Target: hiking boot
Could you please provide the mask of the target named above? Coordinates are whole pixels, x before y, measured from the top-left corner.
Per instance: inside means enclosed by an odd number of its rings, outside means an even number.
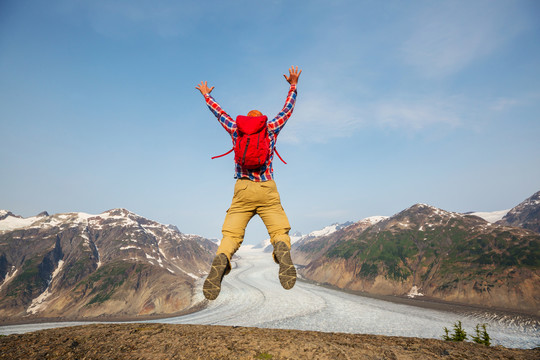
[[[221,253],[214,258],[210,272],[204,283],[203,288],[203,293],[205,297],[209,300],[215,300],[218,296],[220,292],[221,288],[221,282],[226,272],[227,268],[230,268],[229,261],[226,255]]]
[[[296,281],[296,271],[290,255],[290,249],[284,242],[280,241],[276,245],[274,249],[274,255],[279,265],[279,279],[281,284],[284,289],[291,289],[294,285]]]

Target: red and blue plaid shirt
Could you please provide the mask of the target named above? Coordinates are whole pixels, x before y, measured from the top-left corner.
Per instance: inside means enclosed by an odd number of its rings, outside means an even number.
[[[271,152],[268,161],[261,168],[255,169],[245,169],[235,163],[235,178],[249,178],[250,180],[258,182],[272,180],[273,178],[273,169],[272,165],[277,136],[289,118],[292,114],[294,107],[297,93],[295,84],[290,86],[285,104],[281,112],[274,118],[267,122]],[[231,136],[234,145],[238,136],[236,121],[227,114],[213,98],[210,94],[205,94],[205,99],[208,106],[221,124]]]

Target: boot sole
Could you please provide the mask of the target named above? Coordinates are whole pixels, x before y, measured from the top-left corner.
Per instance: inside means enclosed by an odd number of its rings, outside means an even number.
[[[279,264],[279,279],[281,284],[283,288],[287,290],[293,288],[295,284],[296,280],[296,270],[292,261],[290,253],[290,250],[285,243],[279,242],[276,246],[274,253],[277,260]]]
[[[226,270],[229,265],[228,259],[225,254],[219,254],[214,258],[210,272],[207,278],[204,283],[203,288],[203,293],[206,299],[211,300],[215,300],[218,296],[220,292],[221,288],[221,283],[224,276]]]

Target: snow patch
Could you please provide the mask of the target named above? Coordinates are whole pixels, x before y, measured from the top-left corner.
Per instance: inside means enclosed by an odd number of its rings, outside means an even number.
[[[149,261],[152,265],[156,265],[150,261],[153,260],[157,262],[161,267],[164,267],[162,263],[162,260],[160,258],[156,258],[152,256],[147,253],[145,253],[147,259],[149,259]]]
[[[90,238],[89,237],[86,233],[82,233],[81,236],[84,240],[83,245],[84,246],[89,249],[91,250],[90,242]]]
[[[50,282],[56,277],[61,270],[63,266],[64,262],[63,260],[59,260],[57,268],[55,270],[52,275]]]
[[[420,296],[424,296],[424,294],[420,293],[418,288],[415,284],[411,289],[407,295],[410,298],[412,298]]]
[[[78,220],[81,222],[87,221],[91,218],[93,218],[97,216],[98,215],[89,214],[81,212],[78,212],[77,215]]]
[[[370,222],[368,223],[374,224],[384,220],[388,218],[388,216],[372,216],[363,219],[360,221],[366,222]]]
[[[467,214],[470,215],[474,215],[484,219],[485,220],[490,223],[494,223],[502,219],[511,209],[506,209],[508,210],[504,210],[489,212],[474,212]]]
[[[131,245],[127,246],[125,246],[120,248],[120,250],[124,250],[135,249],[141,250],[141,248],[137,246]]]
[[[37,223],[31,224],[35,227],[36,225],[40,227],[56,227],[61,224],[62,224],[62,222],[55,218],[50,218],[43,221],[41,221],[38,225]]]
[[[35,314],[39,311],[42,310],[45,305],[45,301],[49,298],[52,293],[49,291],[50,285],[54,279],[63,268],[64,261],[60,260],[57,267],[52,274],[51,278],[48,283],[48,285],[44,292],[34,299],[31,304],[27,309],[27,313]]]
[[[99,251],[99,250],[96,244],[94,242],[95,249],[96,247],[96,252],[98,256],[97,268],[98,270],[101,266],[102,265],[101,258]]]
[[[290,240],[291,244],[293,244],[303,238],[303,236],[296,236],[292,235],[294,236],[290,236]],[[268,246],[270,243],[270,239],[268,239]]]
[[[320,230],[317,230],[310,233],[306,236],[313,237],[317,237],[326,236],[331,234],[337,231],[337,226],[338,228],[339,224],[334,224],[327,226]]]
[[[173,264],[175,267],[187,275],[195,279],[199,279],[200,277],[186,271],[177,265],[175,264]]]
[[[5,278],[1,285],[0,286],[0,290],[1,290],[3,286],[7,284],[11,279],[15,277],[18,271],[19,270],[14,268],[16,267],[12,266],[11,271],[13,272],[10,274],[8,273]],[[12,270],[15,269],[14,271]]]
[[[41,219],[38,217],[20,218],[12,216],[7,216],[6,218],[0,221],[0,231],[10,231],[31,226],[33,224]]]

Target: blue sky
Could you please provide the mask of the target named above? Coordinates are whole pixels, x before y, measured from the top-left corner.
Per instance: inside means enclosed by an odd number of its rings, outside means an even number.
[[[231,149],[230,138],[211,114],[195,86],[204,79],[214,86],[213,97],[233,116],[257,109],[272,117],[282,109],[288,87],[283,75],[292,64],[302,68],[295,112],[278,138],[278,149],[289,165],[275,161],[275,178],[293,230],[307,233],[335,222],[354,221],[373,215],[392,215],[418,202],[426,203],[450,211],[492,211],[511,208],[540,189],[540,3],[536,1],[232,1],[52,0],[48,2],[3,0],[0,7],[0,208],[28,217],[45,210],[51,213],[79,211],[96,214],[119,206],[160,222],[176,224],[182,231],[219,239],[225,212],[231,202],[233,183],[233,156],[210,161],[210,157]],[[261,221],[255,217],[248,227],[245,243],[256,243],[267,237]]]

